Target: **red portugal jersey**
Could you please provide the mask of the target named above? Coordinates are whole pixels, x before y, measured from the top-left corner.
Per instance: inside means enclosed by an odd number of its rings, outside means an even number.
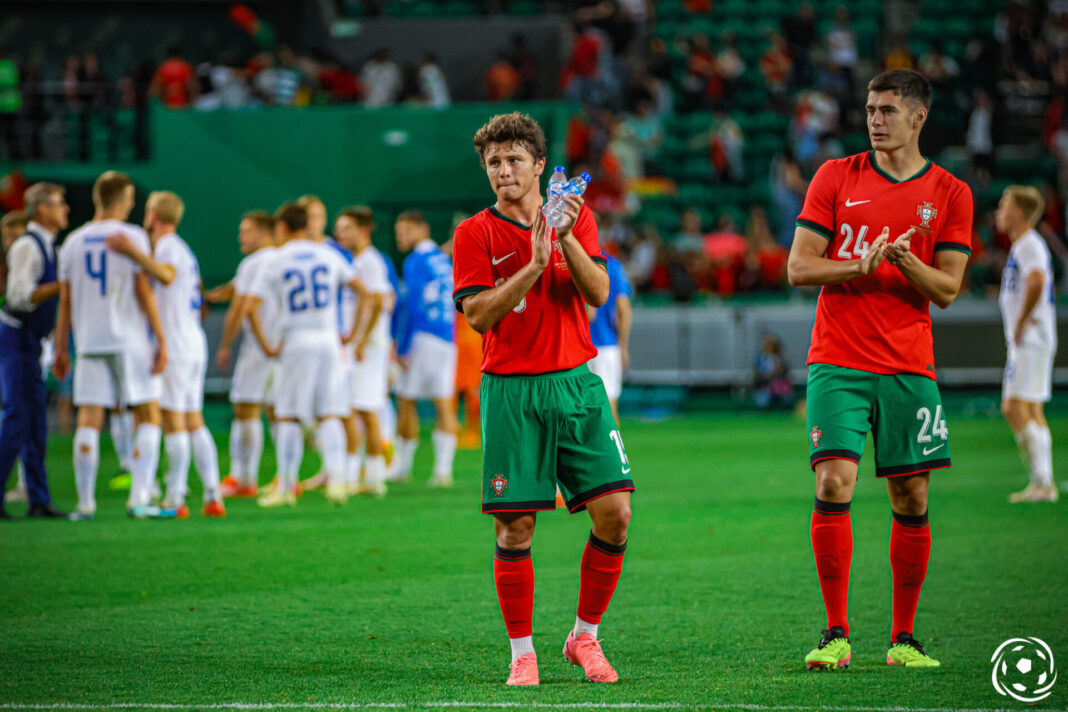
[[[593,358],[597,352],[591,342],[584,300],[573,282],[559,242],[553,239],[552,255],[545,270],[518,305],[483,335],[482,372],[494,374],[537,374],[577,367]],[[463,298],[498,286],[519,271],[532,257],[531,228],[509,218],[491,207],[460,223],[454,233],[454,301],[461,312]],[[600,250],[596,223],[590,208],[583,206],[573,232],[586,253],[603,266],[607,263]]]
[[[823,163],[812,180],[797,224],[828,238],[827,258],[852,261],[867,254],[868,247],[887,225],[891,242],[910,228],[916,228],[910,251],[926,264],[933,264],[936,251],[955,250],[970,254],[973,206],[969,186],[928,160],[924,168],[910,178],[900,182],[877,167],[873,151]],[[884,261],[872,275],[821,288],[807,363],[824,363],[882,374],[913,373],[935,378],[929,302],[905,277],[898,268]]]

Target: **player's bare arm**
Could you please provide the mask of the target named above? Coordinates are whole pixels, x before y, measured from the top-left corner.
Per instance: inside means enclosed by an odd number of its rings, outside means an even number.
[[[1031,315],[1038,304],[1045,290],[1045,278],[1040,270],[1032,270],[1027,275],[1024,286],[1024,298],[1019,317],[1014,329],[1014,341],[1017,345],[1021,344],[1024,331],[1031,321]]]
[[[789,281],[792,286],[812,286],[842,283],[855,278],[872,275],[884,259],[889,233],[887,228],[874,240],[863,258],[851,260],[835,260],[824,257],[828,246],[828,240],[814,231],[798,226],[796,230],[788,261],[787,269]]]
[[[30,298],[31,305],[37,305],[44,301],[57,297],[59,294],[59,286],[58,281],[42,284],[35,288]]]
[[[969,258],[967,254],[955,251],[936,251],[933,265],[926,264],[908,249],[909,243],[907,239],[894,250],[892,262],[919,292],[942,309],[947,308],[954,300],[959,292],[966,266]],[[901,238],[911,238],[912,228]]]
[[[369,291],[360,279],[355,278],[346,285],[358,294],[357,308],[355,312],[353,328],[348,338],[356,341],[355,355],[358,362],[363,360],[365,349],[377,317],[381,310],[381,295],[373,294]],[[376,311],[374,318],[371,317],[372,309]],[[365,325],[362,329],[358,326],[362,324]],[[377,310],[374,309],[377,303]]]
[[[159,375],[164,372],[167,362],[167,354],[166,343],[156,299],[147,277],[144,273],[140,273],[135,276],[135,292],[140,306],[147,319],[151,330],[156,340],[157,346],[153,364],[152,375]]]
[[[204,299],[207,303],[213,304],[231,301],[235,298],[235,288],[232,282],[230,282],[205,292]]]
[[[518,305],[544,271],[550,260],[552,251],[548,230],[540,213],[536,218],[531,230],[532,259],[509,279],[497,287],[466,297],[460,302],[468,322],[477,333],[486,333]]]
[[[586,302],[595,307],[600,307],[607,301],[609,290],[609,279],[606,268],[594,262],[571,232],[577,220],[584,201],[581,196],[569,194],[565,196],[565,214],[569,220],[568,224],[557,230],[557,236],[573,281]]]
[[[267,340],[259,314],[262,299],[256,296],[248,295],[244,300],[243,306],[244,316],[248,321],[250,329],[262,352],[269,358],[277,358],[281,352],[282,343],[276,347],[271,345]]]
[[[630,298],[622,294],[616,297],[617,316],[618,324],[618,337],[622,369],[627,369],[629,365],[629,343],[632,324],[633,320],[631,302]]]
[[[59,381],[64,381],[70,371],[70,360],[68,347],[71,324],[71,304],[69,282],[57,282],[59,294],[59,305],[54,339],[55,345],[55,354],[52,368],[52,372]]]
[[[105,243],[108,249],[131,259],[155,280],[165,285],[170,285],[174,280],[176,273],[175,266],[157,261],[150,255],[141,252],[125,234],[117,233],[106,238]]]
[[[241,295],[235,295],[225,315],[222,333],[216,355],[216,364],[222,370],[227,369],[232,353],[232,345],[241,327],[245,297]]]

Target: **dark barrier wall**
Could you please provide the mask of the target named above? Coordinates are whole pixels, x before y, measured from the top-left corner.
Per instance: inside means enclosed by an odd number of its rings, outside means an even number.
[[[230,279],[240,258],[236,236],[240,214],[253,209],[272,210],[285,201],[310,192],[324,199],[331,217],[343,206],[369,203],[379,214],[376,244],[388,254],[394,254],[392,216],[406,208],[423,209],[439,242],[446,240],[453,215],[459,211],[470,214],[495,202],[472,145],[472,136],[491,115],[514,109],[502,104],[466,104],[443,111],[413,108],[364,109],[356,107],[280,108],[251,112],[152,111],[152,158],[147,164],[62,166],[35,164],[22,167],[29,180],[52,180],[69,186],[73,206],[83,206],[72,215],[72,226],[87,218],[88,188],[98,174],[112,167],[129,172],[138,187],[138,216],[148,190],[173,190],[185,199],[187,210],[180,231],[198,256],[206,286]],[[523,104],[522,110],[537,119],[547,133],[549,164],[563,159],[566,126],[571,106],[548,102]]]
[[[513,38],[518,34],[525,38],[526,46],[535,58],[534,92],[530,98],[551,98],[557,95],[557,81],[573,42],[566,15],[514,17],[496,15],[492,17],[473,17],[449,19],[379,18],[347,22],[343,24],[352,34],[344,37],[335,36],[329,39],[328,47],[335,55],[354,67],[359,67],[378,48],[388,48],[392,59],[402,65],[417,66],[423,52],[432,51],[448,80],[453,101],[475,101],[488,99],[485,88],[485,75],[500,51],[510,55],[514,48]]]

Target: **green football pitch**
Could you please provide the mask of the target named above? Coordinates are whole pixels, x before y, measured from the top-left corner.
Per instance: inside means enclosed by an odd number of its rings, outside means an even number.
[[[817,641],[825,622],[807,533],[813,494],[803,423],[788,415],[724,414],[682,416],[653,423],[626,418],[622,427],[638,487],[623,579],[600,629],[606,653],[621,674],[619,685],[593,686],[561,657],[561,645],[575,617],[579,560],[589,526],[587,515],[541,514],[533,550],[537,577],[535,631],[542,683],[538,689],[506,688],[509,653],[491,576],[492,520],[479,513],[479,454],[459,453],[455,489],[428,489],[429,437],[418,451],[416,481],[394,487],[384,501],[352,500],[346,507],[331,507],[318,493],[309,493],[291,510],[260,510],[252,501],[230,501],[225,520],[130,521],[123,515],[124,494],[106,490],[114,459],[103,445],[98,519],[92,523],[17,521],[0,525],[0,709],[258,709],[439,708],[487,709],[968,710],[1023,709],[1026,705],[998,694],[991,683],[991,654],[1007,638],[1033,636],[1046,641],[1063,668],[1068,657],[1068,504],[1008,505],[1005,496],[1025,483],[1008,427],[998,419],[950,412],[954,468],[934,474],[930,507],[933,554],[914,633],[943,667],[922,672],[885,665],[890,621],[889,504],[866,456],[852,511],[855,542],[851,593],[853,667],[837,673],[806,673],[802,658]],[[58,505],[73,507],[69,436],[50,440],[51,479]],[[1068,463],[1068,414],[1050,418],[1060,473]],[[1067,677],[1035,708],[1068,708]],[[215,417],[222,466],[226,470],[226,420]],[[268,447],[263,472],[274,463]]]

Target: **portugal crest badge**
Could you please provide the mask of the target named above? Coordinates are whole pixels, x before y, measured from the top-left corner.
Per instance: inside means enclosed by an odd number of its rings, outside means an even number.
[[[818,426],[813,426],[813,427],[810,433],[810,439],[813,448],[818,448],[820,441],[822,437],[822,432]]]
[[[938,209],[933,207],[932,203],[929,201],[922,201],[922,203],[917,206],[916,212],[921,218],[921,227],[926,228],[930,228],[930,221],[936,218],[938,214]]]
[[[503,496],[504,491],[507,487],[507,479],[502,476],[504,475],[497,474],[494,478],[490,480],[491,487],[493,488],[494,496],[499,497]]]

